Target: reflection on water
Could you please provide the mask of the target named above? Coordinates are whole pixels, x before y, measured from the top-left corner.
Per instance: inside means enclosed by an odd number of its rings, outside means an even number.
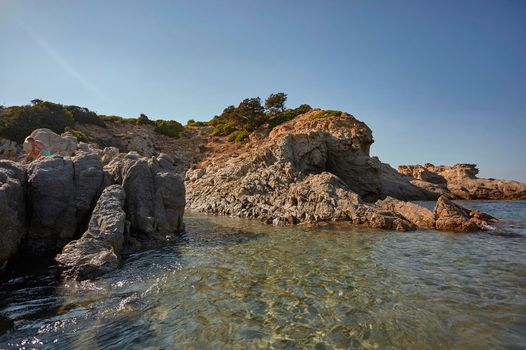
[[[482,233],[468,235],[423,231],[408,233],[394,233],[341,226],[326,228],[276,228],[245,220],[195,215],[187,217],[187,233],[177,243],[159,250],[143,252],[129,257],[121,270],[77,289],[56,283],[56,270],[48,268],[34,274],[3,281],[0,293],[0,312],[15,321],[15,330],[0,336],[0,348],[77,348],[81,349],[238,348],[312,349],[353,348],[375,349],[392,348],[417,349],[453,348],[526,348],[526,237],[504,237]],[[524,217],[526,211],[514,214],[496,204],[492,209],[480,208],[497,216],[499,209],[511,218]],[[512,210],[523,210],[525,202],[512,202]],[[483,201],[472,204],[484,206]]]

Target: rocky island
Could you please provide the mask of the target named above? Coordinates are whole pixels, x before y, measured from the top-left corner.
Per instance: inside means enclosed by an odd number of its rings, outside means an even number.
[[[144,115],[132,120],[98,115],[84,108],[36,101],[30,106],[5,108],[0,110],[2,121],[0,155],[5,159],[0,161],[0,221],[4,229],[0,237],[0,267],[17,257],[54,256],[61,267],[64,278],[80,280],[93,278],[118,267],[122,251],[133,251],[165,241],[168,237],[184,230],[183,210],[256,219],[274,225],[318,224],[332,222],[344,222],[367,227],[398,231],[406,231],[425,228],[457,232],[483,231],[498,221],[489,215],[459,206],[451,199],[526,199],[526,185],[515,181],[478,179],[475,164],[459,164],[452,167],[427,165],[400,166],[397,171],[369,153],[374,141],[370,127],[348,113],[316,109],[306,105],[293,109],[284,109],[284,103],[262,107],[258,99],[246,99],[238,107],[231,106],[209,122],[190,122],[184,127],[176,122],[152,121]],[[49,145],[52,155],[29,162],[24,161],[21,143],[27,133]],[[437,200],[434,212],[407,200]],[[37,115],[37,124],[25,125],[29,117]],[[33,130],[34,126],[47,127]]]

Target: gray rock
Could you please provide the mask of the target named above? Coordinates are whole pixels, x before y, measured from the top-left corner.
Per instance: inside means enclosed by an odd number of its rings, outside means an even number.
[[[124,189],[119,185],[113,185],[106,188],[101,195],[93,212],[87,230],[80,239],[69,242],[63,249],[61,253],[55,258],[63,270],[63,276],[67,279],[82,280],[95,278],[100,276],[117,268],[120,262],[120,258],[119,253],[123,245],[126,214],[123,209],[125,198],[126,197]]]
[[[57,155],[41,158],[31,163],[28,168],[28,204],[30,211],[30,215],[28,235],[24,244],[25,250],[33,254],[52,254],[58,251],[78,233],[82,232],[86,227],[91,209],[104,184],[104,179],[100,157],[94,154],[81,153],[72,158],[64,158]]]
[[[116,182],[122,184],[127,194],[125,208],[127,217],[131,224],[130,231],[150,235],[158,233],[170,233],[179,232],[184,229],[183,218],[185,202],[185,189],[182,177],[176,171],[173,165],[173,161],[167,154],[162,154],[157,157],[145,158],[134,152],[130,152],[115,159],[106,166],[105,170],[112,175]]]
[[[15,255],[22,240],[26,233],[26,209],[25,205],[26,185],[26,180],[24,168],[20,164],[6,160],[0,160],[0,261],[0,270],[9,258]]]
[[[16,161],[19,157],[22,150],[17,144],[15,141],[12,141],[8,139],[2,138],[0,138],[0,159],[6,159]]]

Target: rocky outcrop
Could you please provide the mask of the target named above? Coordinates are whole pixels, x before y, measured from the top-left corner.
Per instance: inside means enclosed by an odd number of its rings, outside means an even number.
[[[12,141],[4,138],[0,138],[0,159],[4,159],[16,161],[18,158],[22,150],[21,149],[17,144],[15,141]]]
[[[64,156],[73,156],[77,148],[77,140],[74,136],[69,133],[65,133],[61,135],[59,135],[48,129],[42,128],[33,131],[30,136],[43,143],[50,150],[52,154],[56,154]]]
[[[32,254],[41,255],[52,254],[58,251],[77,234],[84,230],[95,201],[104,185],[104,176],[100,158],[97,154],[80,153],[72,158],[56,155],[41,158],[31,163],[28,168],[28,190],[29,226],[27,238],[24,243],[24,249]]]
[[[0,261],[0,271],[10,257],[16,253],[21,242],[25,235],[26,231],[25,185],[26,181],[25,170],[20,164],[6,160],[0,160]]]
[[[439,196],[443,195],[450,196],[449,191],[443,186],[421,180],[415,179],[409,175],[398,172],[386,163],[380,163],[381,189],[381,193],[380,197],[393,197],[402,200],[436,200]]]
[[[319,110],[314,110],[275,128],[264,141],[252,140],[245,148],[246,152],[239,155],[207,160],[194,169],[187,171],[186,182],[188,190],[187,204],[192,210],[235,216],[257,218],[269,223],[280,224],[312,223],[326,221],[346,221],[371,227],[403,231],[416,228],[399,214],[363,202],[359,196],[376,196],[380,192],[379,165],[367,155],[372,141],[370,129],[364,124],[348,114],[319,118]]]
[[[439,230],[457,232],[464,232],[485,231],[490,223],[496,222],[496,219],[489,215],[481,212],[464,208],[453,202],[444,196],[441,196],[437,202],[434,210],[435,228]]]
[[[119,185],[113,185],[106,188],[101,195],[93,212],[87,230],[80,239],[69,242],[55,259],[60,265],[63,271],[63,276],[67,279],[82,280],[95,278],[100,276],[117,268],[120,262],[120,257],[119,253],[123,245],[126,215],[123,208],[126,195],[124,189]]]
[[[127,195],[125,205],[127,217],[131,224],[132,231],[148,235],[153,235],[157,233],[170,233],[179,232],[184,229],[183,218],[185,203],[185,188],[182,177],[176,173],[173,161],[168,155],[162,154],[157,157],[145,158],[133,152],[119,156],[105,166],[105,170],[112,175],[115,182],[121,184],[125,190]]]
[[[418,227],[427,228],[433,228],[435,223],[434,214],[430,210],[416,204],[410,202],[404,201],[399,200],[391,197],[388,197],[383,200],[376,201],[377,206],[386,210],[393,211],[397,213],[413,224]]]
[[[475,164],[457,164],[453,166],[435,166],[432,164],[427,163],[424,165],[406,165],[398,167],[398,172],[412,177],[417,180],[411,182],[417,185],[434,184],[441,186],[448,193],[443,193],[452,199],[494,199],[498,200],[505,199],[526,199],[526,185],[517,181],[478,178],[477,175],[479,171]]]

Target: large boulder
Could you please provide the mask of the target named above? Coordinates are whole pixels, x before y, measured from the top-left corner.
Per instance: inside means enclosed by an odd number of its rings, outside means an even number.
[[[61,253],[55,258],[63,270],[63,276],[67,279],[81,280],[92,279],[118,268],[120,261],[119,253],[123,245],[126,215],[123,208],[126,195],[124,189],[119,185],[113,185],[106,188],[101,195],[93,212],[87,230],[80,239],[69,242],[63,249]]]
[[[26,187],[26,183],[25,170],[20,164],[6,160],[0,160],[0,261],[0,270],[9,258],[15,255],[22,240],[26,232],[26,209],[25,205]]]
[[[38,159],[30,164],[28,168],[28,191],[29,225],[28,236],[24,243],[25,250],[34,254],[52,254],[59,250],[77,234],[82,233],[87,224],[89,216],[97,198],[105,183],[100,157],[94,154],[80,153],[72,158],[55,155]]]
[[[74,136],[69,133],[65,133],[61,135],[59,135],[50,130],[45,128],[43,128],[34,130],[29,136],[43,143],[52,154],[58,154],[64,156],[70,156],[74,155],[77,148],[77,140]],[[24,143],[24,147],[26,147],[26,143]]]
[[[488,229],[488,225],[496,221],[496,219],[489,215],[481,212],[464,208],[460,206],[444,196],[441,196],[437,201],[434,211],[435,224],[435,228],[439,230],[455,232],[466,232],[483,231]]]
[[[125,205],[127,217],[131,224],[130,230],[135,233],[141,233],[147,235],[162,234],[179,232],[184,229],[183,218],[185,203],[185,187],[182,177],[176,173],[172,160],[167,154],[162,154],[157,157],[145,158],[134,152],[122,154],[109,163],[105,168],[113,177],[114,181],[122,185],[127,195]]]

